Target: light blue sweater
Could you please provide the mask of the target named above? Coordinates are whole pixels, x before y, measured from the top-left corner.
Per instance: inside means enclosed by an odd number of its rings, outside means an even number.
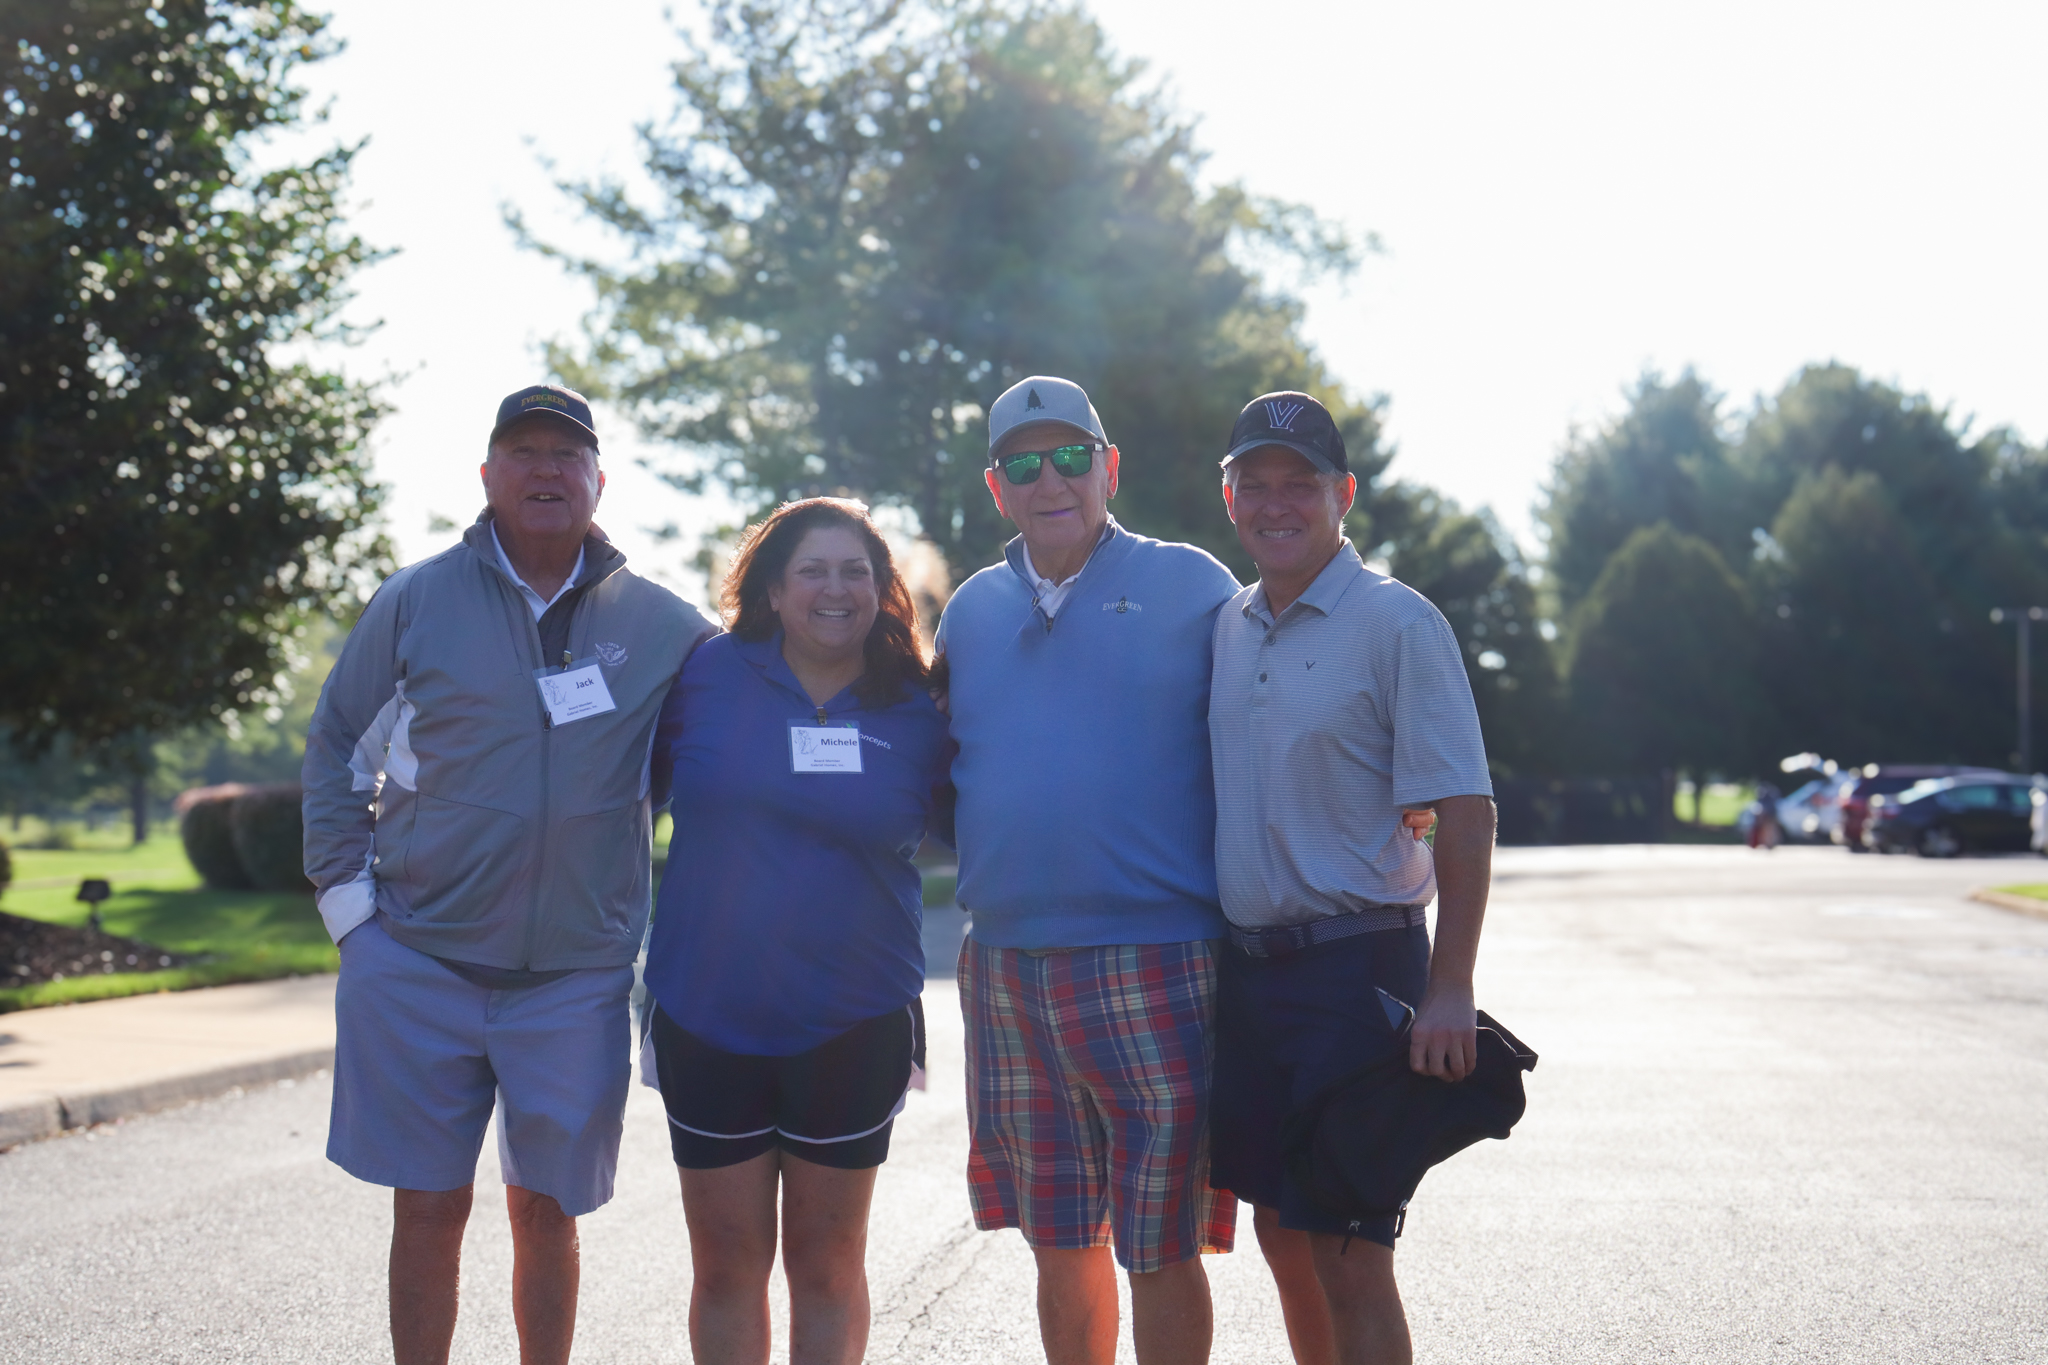
[[[1207,720],[1213,627],[1217,609],[1239,588],[1230,571],[1201,549],[1132,535],[1111,521],[1111,536],[1091,557],[1054,621],[1046,618],[1024,571],[1021,537],[1008,545],[1005,562],[976,573],[954,593],[941,621],[938,639],[950,665],[950,715],[959,752],[951,770],[958,792],[959,899],[972,914],[974,939],[995,946],[1031,949],[1191,941],[1224,935],[1214,865],[1215,806]]]

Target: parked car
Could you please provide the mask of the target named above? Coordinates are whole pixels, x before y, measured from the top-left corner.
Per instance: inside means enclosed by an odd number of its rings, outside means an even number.
[[[1832,833],[1833,840],[1855,853],[1867,852],[1871,848],[1864,838],[1871,796],[1899,794],[1922,781],[1972,773],[1994,774],[1996,770],[1950,765],[1908,764],[1871,764],[1862,768],[1860,777],[1839,798],[1839,819]]]
[[[1897,793],[1873,795],[1864,837],[1869,846],[1880,852],[1914,851],[1925,857],[1949,857],[1968,851],[2026,851],[2032,843],[2037,794],[2032,777],[1990,772],[1975,772],[1964,775],[1926,780]]]
[[[1787,842],[1814,843],[1830,843],[1841,818],[1841,796],[1860,778],[1855,772],[1838,772],[1809,781],[1778,802],[1776,813],[1781,836]]]

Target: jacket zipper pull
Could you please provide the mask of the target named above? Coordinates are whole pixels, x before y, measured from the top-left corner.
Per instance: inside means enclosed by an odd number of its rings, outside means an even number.
[[[565,669],[569,667],[572,662],[572,655],[571,651],[564,649],[561,654],[561,666]]]
[[[820,704],[816,710],[817,723],[821,726],[828,724],[828,718],[824,707]]]

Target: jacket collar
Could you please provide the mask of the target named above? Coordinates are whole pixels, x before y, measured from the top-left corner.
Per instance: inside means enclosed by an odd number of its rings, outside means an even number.
[[[583,568],[571,588],[580,590],[606,578],[625,566],[626,558],[594,523],[587,532],[582,545]],[[505,574],[499,563],[491,525],[495,514],[487,506],[462,536],[462,542],[481,560],[503,579]]]

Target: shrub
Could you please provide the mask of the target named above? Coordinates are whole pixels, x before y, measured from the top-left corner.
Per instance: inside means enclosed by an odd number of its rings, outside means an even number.
[[[4,841],[0,841],[0,894],[4,894],[5,890],[11,882],[12,873],[11,854]]]
[[[307,891],[312,888],[303,871],[302,787],[297,783],[277,783],[245,788],[229,806],[228,821],[235,852],[250,882],[260,890]]]
[[[191,789],[178,796],[173,808],[179,817],[181,838],[188,860],[207,884],[218,889],[249,889],[254,886],[238,855],[230,826],[230,809],[235,799],[247,789],[239,783]]]

